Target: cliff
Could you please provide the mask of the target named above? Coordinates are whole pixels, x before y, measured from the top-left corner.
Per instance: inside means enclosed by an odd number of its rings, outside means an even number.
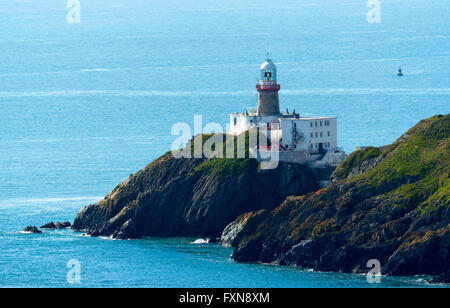
[[[256,160],[247,158],[239,159],[212,159],[200,158],[196,159],[174,158],[171,153],[167,153],[119,185],[99,203],[85,207],[74,220],[73,229],[86,232],[94,236],[109,236],[122,239],[149,236],[169,237],[176,236],[218,238],[226,226],[240,215],[248,212],[275,209],[288,195],[301,195],[319,189],[310,169],[301,165],[285,163],[280,163],[278,169],[268,170],[260,169]],[[208,136],[202,136],[206,141]]]
[[[421,121],[386,149],[371,148],[352,153],[333,173],[333,184],[328,187],[306,195],[289,197],[273,211],[263,211],[248,213],[238,218],[226,228],[222,237],[224,244],[236,246],[233,258],[240,262],[260,262],[294,266],[324,271],[355,272],[367,272],[366,264],[369,259],[377,259],[381,262],[383,275],[415,275],[420,274],[441,275],[441,281],[450,276],[450,200],[449,196],[450,186],[449,174],[450,168],[450,115],[441,115]]]

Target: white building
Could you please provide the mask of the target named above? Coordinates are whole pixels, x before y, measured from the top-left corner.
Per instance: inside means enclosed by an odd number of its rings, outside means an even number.
[[[277,146],[280,153],[280,160],[301,163],[307,163],[317,168],[331,166],[336,166],[346,158],[345,152],[338,150],[337,139],[337,117],[302,117],[299,113],[293,112],[280,113],[278,93],[280,86],[277,82],[276,65],[268,58],[260,69],[260,80],[256,87],[258,94],[258,104],[256,110],[243,113],[234,113],[230,115],[230,133],[236,135],[251,129],[263,129],[267,138],[267,146],[260,146],[251,150],[256,157],[266,157],[261,152],[274,150],[273,145]]]

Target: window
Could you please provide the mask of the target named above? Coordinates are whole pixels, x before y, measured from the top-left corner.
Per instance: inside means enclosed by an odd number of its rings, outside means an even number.
[[[294,128],[298,127],[297,126],[295,122],[294,124]]]
[[[316,131],[315,135],[316,139],[318,137],[318,133]]]
[[[251,125],[253,122],[253,120],[250,120]]]
[[[311,133],[311,138],[313,138],[313,133]]]
[[[320,137],[323,137],[323,135],[321,131],[320,133]]]
[[[315,127],[319,126],[318,125],[317,120],[315,123]]]
[[[328,138],[330,135],[330,131],[328,131],[327,134]]]
[[[322,126],[322,121],[320,121],[320,126]]]
[[[238,125],[237,124],[237,118],[233,118],[234,122],[234,126]]]
[[[313,122],[310,122],[310,127],[313,127]]]

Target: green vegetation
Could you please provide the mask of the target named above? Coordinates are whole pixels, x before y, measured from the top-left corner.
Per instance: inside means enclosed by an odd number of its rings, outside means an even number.
[[[197,172],[208,170],[211,174],[223,177],[232,176],[230,175],[238,176],[242,174],[250,168],[256,169],[258,165],[257,161],[250,158],[249,150],[251,141],[256,139],[256,131],[247,131],[240,135],[236,136],[221,134],[205,134],[196,136],[194,142],[191,142],[190,146],[192,155],[194,156],[200,157],[199,150],[202,149],[202,153],[209,150],[211,151],[213,157],[208,159],[203,163],[194,169],[194,171],[191,175]],[[197,138],[201,138],[202,146],[195,149],[195,143]],[[209,140],[211,144],[207,144]],[[211,145],[211,149],[207,148]],[[209,138],[216,138],[213,140]]]
[[[449,206],[449,200],[450,146],[450,115],[439,115],[422,121],[411,129],[384,154],[386,157],[380,164],[364,173],[351,179],[351,182],[372,187],[390,186],[394,185],[398,187],[388,193],[400,204],[413,203],[420,203],[424,207],[440,204],[439,205]]]
[[[195,157],[200,157],[207,152],[211,152],[210,156],[215,156],[219,158],[250,158],[249,151],[250,143],[254,143],[256,146],[257,131],[253,130],[251,131],[247,131],[238,136],[223,134],[224,133],[210,134],[204,134],[195,136],[194,140],[189,143],[187,147],[190,147],[192,156]],[[240,154],[238,156],[238,149]]]
[[[238,176],[242,174],[247,170],[252,167],[256,169],[258,164],[256,160],[245,158],[247,159],[223,159],[213,158],[215,159],[210,159],[206,161],[193,170],[196,172],[208,170],[211,174],[219,176],[219,177]]]
[[[364,162],[370,159],[375,158],[381,155],[382,153],[378,148],[372,147],[368,147],[370,148],[355,151],[349,155],[349,157],[336,169],[335,174],[338,179],[343,179],[347,178],[352,170],[361,166],[363,162]]]

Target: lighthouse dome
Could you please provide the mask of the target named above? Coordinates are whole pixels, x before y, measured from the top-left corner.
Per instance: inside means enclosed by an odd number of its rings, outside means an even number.
[[[260,70],[260,81],[264,81],[266,83],[275,84],[277,79],[276,77],[277,73],[277,69],[275,64],[273,63],[271,59],[267,58],[265,62],[261,65]]]
[[[276,69],[276,65],[273,63],[271,59],[267,59],[261,66],[260,69],[263,70],[274,70]]]

